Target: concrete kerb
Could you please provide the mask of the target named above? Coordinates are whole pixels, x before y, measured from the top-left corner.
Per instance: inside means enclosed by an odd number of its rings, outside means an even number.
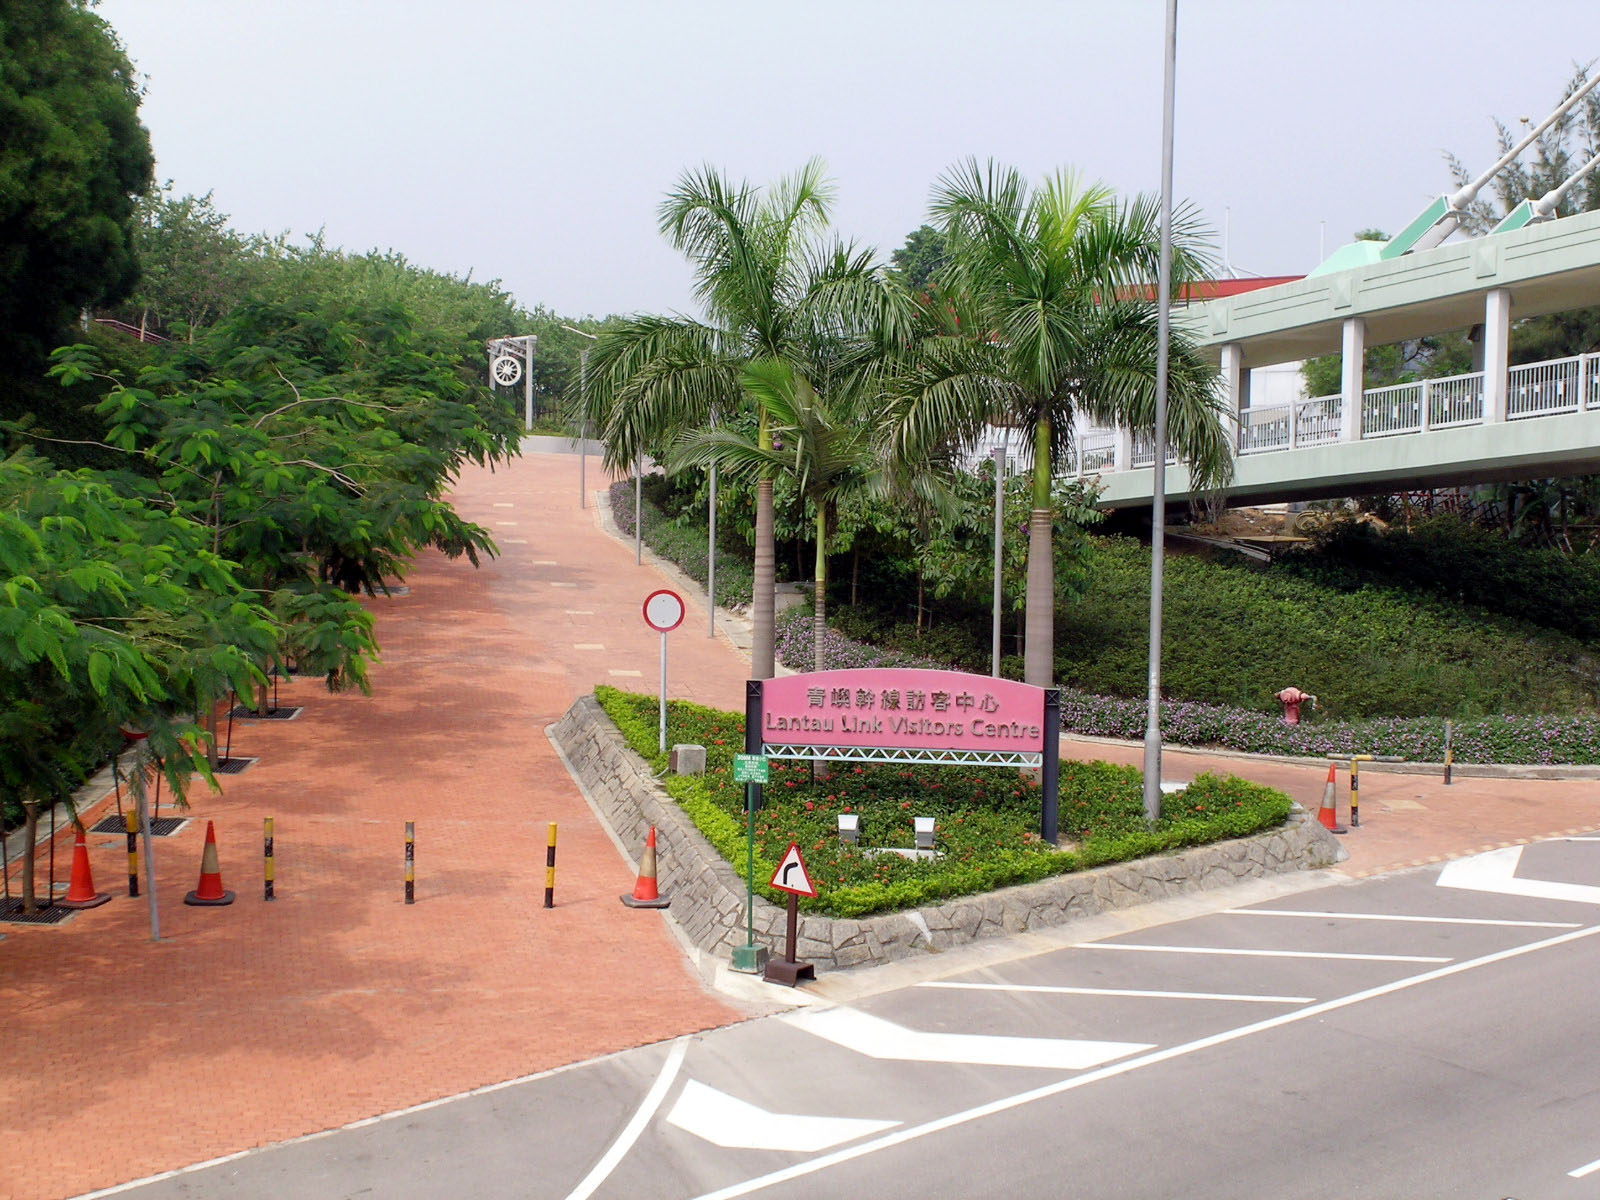
[[[821,968],[835,970],[888,964],[985,940],[1035,932],[1124,908],[1234,885],[1241,881],[1332,865],[1347,856],[1343,847],[1307,812],[1297,806],[1286,825],[1255,836],[1190,848],[1179,853],[1111,865],[902,912],[851,920],[805,914],[799,926],[799,954]],[[745,944],[745,883],[666,793],[643,759],[631,751],[592,695],[579,700],[547,732],[586,797],[629,859],[627,845],[642,845],[649,826],[656,826],[661,847],[657,873],[662,891],[673,896],[672,922],[697,951],[704,975],[706,955],[719,964],[730,959],[733,946]],[[757,896],[754,920],[758,941],[778,952],[784,910]]]
[[[1452,766],[1452,776],[1512,780],[1571,780],[1600,779],[1600,765],[1574,764],[1474,764],[1457,761]],[[1310,757],[1253,753],[1222,748],[1192,746],[1166,743],[1163,749],[1173,753],[1248,760],[1303,767],[1323,767],[1331,760],[1347,766],[1351,756],[1339,753]],[[1418,761],[1387,762],[1376,759],[1362,762],[1362,773],[1387,773],[1443,777],[1444,764]],[[1085,743],[1123,747],[1140,747],[1141,741],[1063,731],[1062,738]]]

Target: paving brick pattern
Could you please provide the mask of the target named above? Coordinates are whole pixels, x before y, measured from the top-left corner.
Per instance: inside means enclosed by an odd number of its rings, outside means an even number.
[[[463,514],[490,528],[504,554],[479,568],[427,554],[408,578],[409,596],[372,600],[383,650],[371,697],[331,694],[314,678],[280,687],[280,702],[306,707],[294,722],[235,722],[234,753],[261,757],[219,795],[196,790],[193,815],[216,820],[225,885],[240,896],[231,908],[189,908],[180,901],[198,878],[204,819],[155,844],[163,942],[150,943],[144,901],[128,899],[123,837],[90,835],[96,886],[118,898],[55,928],[0,927],[0,1016],[3,1021],[0,1194],[17,1199],[66,1196],[616,1050],[726,1023],[744,1015],[704,989],[660,915],[622,907],[633,874],[587,806],[548,741],[544,728],[599,682],[653,688],[659,669],[659,637],[642,625],[640,603],[664,578],[596,528],[593,508],[579,510],[577,459],[539,454],[493,472],[469,471],[455,494]],[[672,644],[672,694],[734,708],[741,704],[746,667],[730,643],[705,636],[704,612],[695,608]],[[262,901],[262,817],[276,817],[277,901]],[[547,821],[559,822],[557,908],[542,909]],[[403,905],[404,821],[417,822],[417,904]],[[71,846],[58,843],[58,870],[64,879]],[[640,670],[641,678],[611,677],[611,669]]]

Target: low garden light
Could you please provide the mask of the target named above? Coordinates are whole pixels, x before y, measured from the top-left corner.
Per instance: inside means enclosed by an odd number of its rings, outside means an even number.
[[[839,838],[842,844],[854,845],[859,843],[860,837],[860,819],[859,814],[843,813],[837,816],[838,832]]]
[[[916,849],[930,851],[934,849],[935,833],[935,817],[913,817]]]

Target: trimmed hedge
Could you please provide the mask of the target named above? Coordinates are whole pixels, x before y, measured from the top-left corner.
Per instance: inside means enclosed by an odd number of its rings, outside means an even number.
[[[790,841],[801,844],[820,897],[800,901],[806,910],[852,918],[1043,879],[1052,875],[1254,833],[1282,824],[1293,807],[1287,795],[1240,779],[1201,775],[1181,794],[1165,798],[1161,820],[1148,829],[1143,816],[1141,776],[1136,769],[1100,763],[1062,763],[1059,824],[1077,846],[1063,851],[1045,846],[1038,834],[1039,788],[1012,770],[975,768],[835,765],[832,778],[814,780],[808,764],[775,762],[756,823],[756,888],[777,904],[787,899],[764,885]],[[744,787],[732,781],[732,758],[743,746],[743,717],[673,700],[668,707],[668,742],[704,744],[708,752],[705,776],[665,776],[661,783],[712,845],[742,876],[746,859]],[[667,756],[658,752],[657,698],[600,687],[595,696],[636,753],[664,773]],[[910,846],[914,842],[912,815],[935,816],[940,860],[911,860],[840,843],[835,820],[841,811],[860,814],[864,846]]]

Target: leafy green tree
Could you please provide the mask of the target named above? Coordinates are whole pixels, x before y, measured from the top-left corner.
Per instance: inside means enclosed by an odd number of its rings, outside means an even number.
[[[1075,413],[1145,431],[1153,427],[1158,329],[1152,282],[1158,276],[1159,205],[1147,196],[1122,203],[1103,185],[1082,186],[1067,172],[1056,173],[1032,189],[1016,170],[969,160],[945,175],[934,190],[933,212],[948,240],[951,259],[944,283],[956,306],[946,328],[924,339],[901,377],[896,450],[910,460],[952,440],[969,444],[987,421],[1020,429],[1031,448],[1033,471],[1027,578],[1025,681],[1047,687],[1052,675],[1054,595],[1053,481],[1055,464],[1069,448]],[[1231,447],[1214,392],[1212,375],[1193,343],[1175,330],[1171,344],[1168,397],[1170,443],[1186,458],[1200,487],[1222,484],[1231,472]],[[1182,213],[1175,224],[1173,274],[1176,287],[1200,275],[1203,265],[1197,226]]]
[[[228,215],[215,208],[211,194],[175,196],[169,183],[146,193],[140,200],[134,240],[141,276],[123,311],[139,330],[194,339],[196,332],[228,314],[258,280],[269,258],[263,254],[264,240],[243,238],[230,227]]]
[[[119,493],[90,472],[58,473],[37,457],[22,452],[0,461],[0,787],[25,813],[22,889],[25,911],[36,906],[32,868],[40,808],[70,797],[72,790],[115,742],[119,722],[149,728],[152,748],[180,799],[191,771],[209,776],[202,733],[185,714],[197,711],[202,700],[231,685],[245,691],[261,676],[255,664],[275,654],[278,632],[269,614],[241,587],[232,565],[215,552],[209,531],[189,520]]]
[[[31,374],[43,361],[47,349],[82,307],[116,301],[129,292],[137,273],[132,231],[135,201],[149,186],[153,162],[148,134],[138,121],[139,95],[132,68],[112,31],[85,0],[30,0],[6,5],[0,16],[0,289],[0,375]]]
[[[607,327],[591,355],[584,411],[601,429],[609,467],[626,470],[640,452],[665,446],[682,433],[709,426],[714,413],[731,414],[748,400],[758,412],[756,446],[772,451],[772,424],[760,397],[747,397],[741,384],[745,365],[757,359],[786,363],[798,379],[825,400],[846,376],[870,371],[904,323],[905,301],[863,250],[824,236],[833,191],[815,159],[765,192],[708,167],[686,173],[660,207],[661,232],[694,263],[696,293],[708,318],[638,316]],[[770,678],[774,668],[774,523],[772,473],[761,473],[756,493],[752,668],[754,678]]]
[[[931,225],[923,224],[909,235],[904,245],[891,254],[890,276],[908,291],[915,293],[927,291],[947,265],[949,256],[947,243],[943,234]]]

